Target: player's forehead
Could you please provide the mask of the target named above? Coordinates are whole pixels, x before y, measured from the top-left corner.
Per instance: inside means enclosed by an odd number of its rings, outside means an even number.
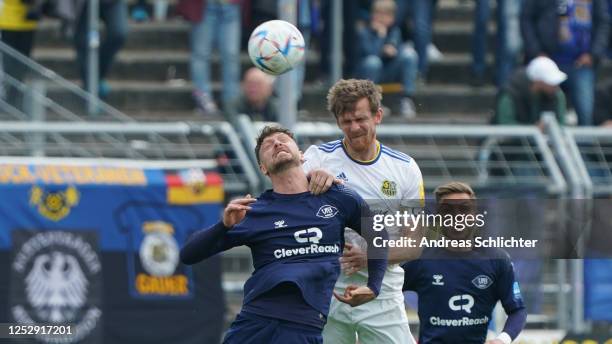
[[[354,104],[354,106],[350,107],[345,111],[338,116],[338,119],[342,121],[342,120],[347,121],[365,117],[369,117],[373,115],[371,109],[369,101],[367,97],[363,97]]]
[[[265,144],[270,144],[277,140],[284,142],[292,141],[293,140],[288,134],[281,132],[277,132],[269,135],[265,138],[264,139],[262,143]]]

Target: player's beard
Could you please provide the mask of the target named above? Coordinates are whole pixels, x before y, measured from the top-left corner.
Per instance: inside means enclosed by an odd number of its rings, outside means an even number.
[[[291,153],[288,153],[292,156],[290,157],[279,158],[271,163],[268,167],[268,174],[278,174],[283,172],[293,167],[300,166],[301,164],[299,156]]]

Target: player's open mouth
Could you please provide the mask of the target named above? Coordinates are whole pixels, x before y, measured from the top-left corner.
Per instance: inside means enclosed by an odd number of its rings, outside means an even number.
[[[277,157],[279,154],[285,152],[283,153],[291,154],[288,150],[282,149],[278,151],[273,155],[273,157]]]

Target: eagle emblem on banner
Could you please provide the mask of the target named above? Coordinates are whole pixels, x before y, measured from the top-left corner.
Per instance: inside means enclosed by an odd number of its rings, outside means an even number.
[[[51,323],[62,323],[74,320],[76,311],[82,307],[85,303],[88,282],[76,258],[72,255],[57,251],[53,251],[49,254],[43,254],[36,257],[32,269],[26,277],[26,291],[29,301],[37,311],[40,318]]]

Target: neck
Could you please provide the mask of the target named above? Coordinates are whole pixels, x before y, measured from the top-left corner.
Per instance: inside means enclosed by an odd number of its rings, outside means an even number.
[[[343,144],[345,149],[351,158],[362,162],[374,160],[379,152],[380,147],[378,141],[374,140],[369,146],[362,150],[354,150],[351,146],[346,144],[343,138]]]
[[[265,106],[267,102],[266,99],[261,99],[263,100],[251,100],[249,101],[251,106],[256,109],[258,110],[262,110]]]
[[[281,172],[275,174],[271,174],[270,177],[273,187],[273,191],[277,193],[284,194],[295,194],[304,192],[308,191],[308,181],[304,172],[301,166],[296,166],[287,169]]]

